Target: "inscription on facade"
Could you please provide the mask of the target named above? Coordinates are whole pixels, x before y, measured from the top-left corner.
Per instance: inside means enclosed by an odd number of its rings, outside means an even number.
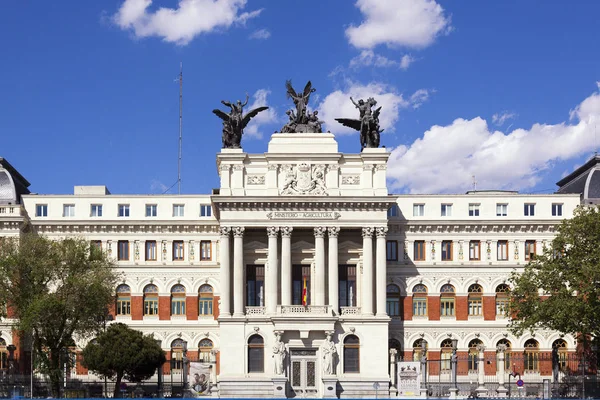
[[[341,214],[338,212],[269,212],[266,216],[270,219],[315,219],[336,220],[340,218]]]

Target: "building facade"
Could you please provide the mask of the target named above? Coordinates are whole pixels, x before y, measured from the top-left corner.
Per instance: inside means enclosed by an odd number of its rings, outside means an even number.
[[[29,183],[5,160],[0,159],[0,236],[19,236],[26,226],[49,238],[84,237],[110,254],[124,279],[115,289],[115,300],[110,316],[160,340],[169,360],[163,369],[165,381],[181,379],[185,343],[187,357],[213,364],[211,395],[226,397],[365,397],[395,395],[394,362],[400,360],[419,360],[425,350],[429,360],[439,360],[427,373],[439,377],[446,374],[450,340],[458,339],[458,354],[472,355],[476,350],[495,360],[497,344],[506,344],[512,353],[549,353],[559,340],[563,349],[575,350],[575,338],[545,331],[516,338],[508,331],[505,310],[510,289],[508,277],[551,243],[556,228],[585,199],[598,193],[594,185],[571,184],[600,174],[598,156],[563,181],[557,194],[526,195],[504,191],[475,191],[460,195],[390,195],[386,185],[387,149],[365,149],[359,154],[340,154],[333,134],[273,134],[266,153],[248,154],[241,149],[224,149],[216,155],[221,187],[209,195],[113,195],[103,186],[76,186],[73,195],[28,194]],[[540,381],[552,372],[528,362],[522,365],[506,365],[506,372],[518,368],[531,379]],[[7,321],[2,329],[0,345],[18,344],[17,352],[25,360],[26,346],[20,346]],[[496,375],[499,367],[494,360],[485,366],[485,375]],[[72,373],[74,378],[89,375],[80,365]],[[464,372],[465,379],[477,373],[474,367]]]

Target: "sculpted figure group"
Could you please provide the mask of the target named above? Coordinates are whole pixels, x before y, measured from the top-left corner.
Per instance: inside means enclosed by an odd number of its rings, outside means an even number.
[[[319,120],[318,110],[308,111],[308,105],[311,93],[316,92],[309,80],[305,86],[303,92],[296,92],[289,79],[286,83],[287,97],[292,99],[295,109],[287,110],[288,122],[280,129],[281,133],[321,133],[323,121]],[[360,132],[361,149],[380,147],[380,135],[383,131],[379,124],[380,107],[373,109],[378,102],[370,96],[367,100],[359,99],[357,103],[351,96],[351,101],[359,111],[359,119],[337,118],[336,121]],[[227,101],[220,102],[231,109],[228,113],[218,109],[213,110],[214,114],[223,120],[222,138],[223,148],[241,148],[241,141],[244,129],[257,114],[269,108],[265,106],[256,108],[244,114],[243,109],[248,103],[249,96],[247,95],[244,103],[239,100],[234,103]]]

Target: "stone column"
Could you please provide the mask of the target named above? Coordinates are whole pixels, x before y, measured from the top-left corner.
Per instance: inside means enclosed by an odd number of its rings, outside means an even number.
[[[506,397],[507,395],[508,389],[504,386],[505,382],[505,352],[508,347],[504,344],[497,344],[497,369],[498,387],[497,389],[498,397]]]
[[[281,230],[282,241],[281,252],[281,279],[282,305],[291,305],[292,301],[292,294],[291,290],[292,276],[291,247],[291,236],[293,229],[292,227],[282,227]]]
[[[372,238],[373,234],[373,227],[366,227],[362,228],[363,244],[363,274],[362,297],[362,315],[373,315],[373,242]]]
[[[326,228],[322,227],[314,227],[315,243],[315,275],[314,284],[315,292],[313,297],[312,295],[312,304],[317,305],[325,305],[325,254],[324,237]]]
[[[328,261],[329,293],[329,301],[328,303],[332,308],[335,314],[339,314],[339,279],[338,274],[339,270],[338,259],[338,236],[340,231],[340,227],[329,227],[328,230],[329,241]]]
[[[223,226],[220,229],[220,248],[219,252],[220,256],[220,285],[221,289],[220,294],[220,316],[231,316],[231,305],[230,301],[231,297],[231,275],[230,252],[230,236],[231,228]]]
[[[277,296],[278,292],[277,287],[277,252],[279,227],[267,227],[268,241],[268,255],[266,273],[266,310],[267,314],[275,314],[277,307]]]
[[[386,261],[386,237],[388,229],[387,227],[377,227],[376,230],[376,301],[376,316],[386,316]]]
[[[484,384],[485,374],[485,355],[484,357],[485,346],[481,344],[477,346],[478,356],[478,386],[476,391],[481,397],[485,397],[483,396],[487,391]]]
[[[233,227],[234,245],[234,261],[233,282],[234,304],[234,316],[244,316],[244,272],[243,249],[243,236],[245,229],[244,227]]]

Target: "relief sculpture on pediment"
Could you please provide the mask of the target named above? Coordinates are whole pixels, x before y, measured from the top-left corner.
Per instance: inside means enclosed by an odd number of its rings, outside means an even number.
[[[284,169],[284,180],[282,188],[280,190],[280,195],[327,195],[324,178],[324,166],[312,166],[306,163],[302,163],[295,166],[289,166]]]

